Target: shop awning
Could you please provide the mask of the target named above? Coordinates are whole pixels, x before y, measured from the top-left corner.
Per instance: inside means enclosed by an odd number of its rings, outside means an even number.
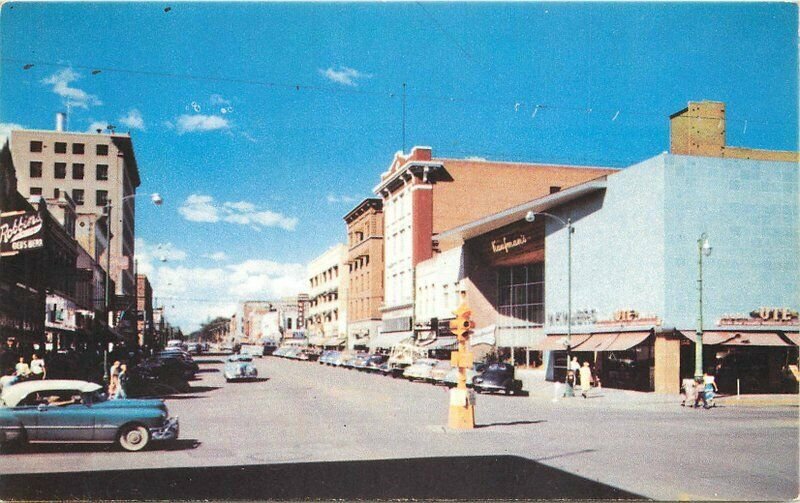
[[[566,334],[559,334],[555,335],[549,335],[541,340],[531,348],[540,351],[556,351],[560,350],[562,351],[566,349],[565,340],[566,342]],[[589,339],[589,335],[583,334],[575,334],[571,336],[571,347],[573,350]]]
[[[413,333],[409,332],[397,332],[393,333],[380,334],[369,343],[370,348],[380,348],[389,349],[399,343],[413,338]]]
[[[624,332],[610,333],[599,333],[593,334],[584,342],[579,345],[573,345],[573,350],[578,351],[622,351],[630,349],[642,343],[650,336],[651,332],[647,331]]]
[[[322,345],[326,347],[337,347],[342,345],[346,342],[346,338],[344,337],[330,337],[332,338],[325,339]]]
[[[789,332],[785,332],[784,335],[795,345],[800,346],[800,333],[795,332],[793,333]]]
[[[443,337],[440,337],[427,344],[421,346],[428,350],[447,349],[457,349],[458,342],[457,337],[451,336],[447,336]]]
[[[703,345],[710,345],[776,347],[784,347],[792,345],[785,340],[776,332],[735,332],[729,331],[725,332],[713,331],[703,332]],[[792,334],[786,333],[787,338],[796,345],[800,345],[798,342],[799,337],[798,334]],[[696,333],[686,331],[682,334],[693,342],[696,342]]]

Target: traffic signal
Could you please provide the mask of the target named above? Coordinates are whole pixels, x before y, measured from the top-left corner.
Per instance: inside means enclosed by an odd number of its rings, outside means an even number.
[[[475,328],[475,322],[471,320],[471,310],[468,309],[464,303],[457,310],[452,313],[456,315],[456,318],[450,321],[450,326],[451,332],[455,334],[458,338],[460,342],[468,337],[470,331]]]

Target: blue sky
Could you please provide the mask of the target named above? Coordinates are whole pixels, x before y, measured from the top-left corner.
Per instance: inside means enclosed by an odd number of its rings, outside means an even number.
[[[52,129],[55,113],[70,103],[69,130],[82,131],[110,122],[133,137],[142,178],[141,193],[160,192],[167,202],[160,209],[141,203],[137,208],[138,258],[174,319],[185,328],[193,328],[208,316],[231,313],[234,299],[278,296],[302,289],[303,265],[345,236],[342,215],[370,192],[402,143],[401,83],[407,83],[406,145],[431,145],[436,156],[599,165],[623,167],[668,149],[668,116],[693,100],[709,99],[727,102],[729,144],[761,148],[797,149],[797,8],[789,3],[682,4],[600,3],[379,3],[11,3],[4,3],[0,15],[0,132],[15,127]]]

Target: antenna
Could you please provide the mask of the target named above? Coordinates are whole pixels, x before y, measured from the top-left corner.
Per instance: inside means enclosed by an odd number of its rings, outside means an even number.
[[[402,85],[402,146],[402,152],[406,152],[406,85],[405,81]]]

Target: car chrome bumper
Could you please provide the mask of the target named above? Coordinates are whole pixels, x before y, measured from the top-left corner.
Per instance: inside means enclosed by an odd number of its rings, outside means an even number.
[[[159,428],[150,429],[151,437],[154,441],[165,441],[177,439],[179,434],[179,421],[177,417],[167,418],[166,424]]]

